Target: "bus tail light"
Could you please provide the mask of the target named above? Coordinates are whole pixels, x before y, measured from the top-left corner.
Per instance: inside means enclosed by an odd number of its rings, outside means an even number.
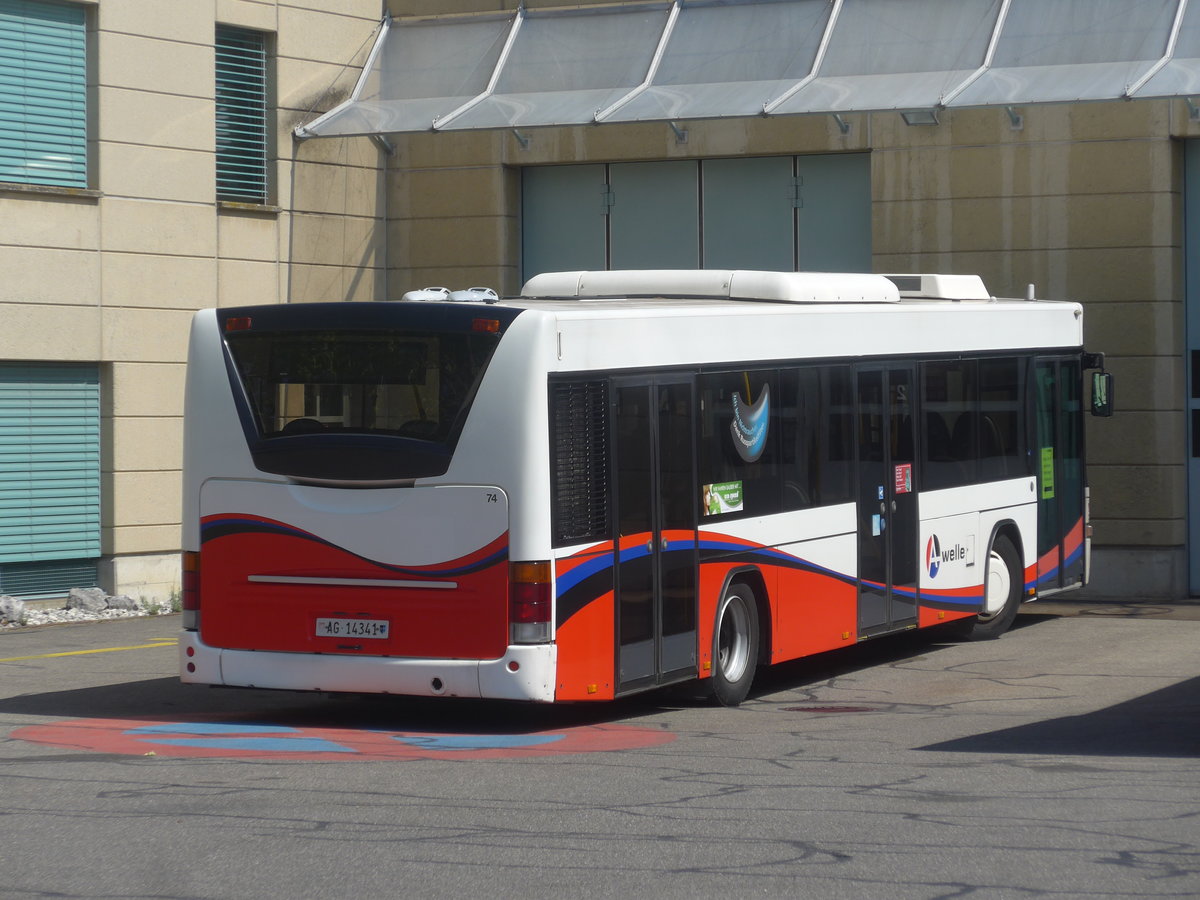
[[[521,562],[510,564],[509,614],[510,630],[510,643],[517,644],[544,643],[550,641],[550,627],[552,603],[551,567],[549,562]]]
[[[200,553],[196,551],[184,551],[182,555],[182,576],[181,593],[183,618],[182,627],[186,630],[195,631],[199,629],[200,602]]]

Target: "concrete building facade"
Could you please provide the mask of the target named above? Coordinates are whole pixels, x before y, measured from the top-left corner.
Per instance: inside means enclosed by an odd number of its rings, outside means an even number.
[[[850,115],[846,134],[830,116],[691,122],[683,144],[664,123],[529,130],[525,147],[509,132],[402,136],[388,182],[388,250],[391,282],[405,285],[485,283],[513,292],[521,286],[521,173],[529,167],[601,160],[613,162],[790,154],[869,153],[872,257],[874,271],[978,273],[996,296],[1024,296],[1031,283],[1039,298],[1083,301],[1087,347],[1104,353],[1118,383],[1118,415],[1109,420],[1089,420],[1088,447],[1098,589],[1177,596],[1187,592],[1188,433],[1185,427],[1185,356],[1184,139],[1200,133],[1183,100],[1025,107],[1017,130],[1004,109],[944,112],[937,127],[908,127],[896,113]]]
[[[381,152],[367,139],[294,144],[290,130],[346,78],[380,18],[379,0],[184,0],[89,0],[64,5],[7,0],[0,8],[0,33],[12,32],[46,12],[80,13],[86,36],[86,155],[83,187],[47,185],[0,173],[0,369],[39,381],[52,363],[99,380],[99,466],[98,530],[89,547],[29,548],[27,523],[13,510],[24,495],[14,489],[4,496],[12,517],[0,531],[0,592],[52,592],[63,587],[59,572],[71,562],[95,566],[95,577],[107,591],[166,599],[179,585],[181,422],[185,356],[190,315],[201,307],[314,299],[373,299],[383,281]],[[223,26],[260,34],[267,50],[268,130],[266,194],[259,203],[217,200],[215,33]],[[37,470],[55,447],[39,443],[3,457],[10,471]],[[14,89],[6,85],[0,105],[16,103]],[[47,436],[54,446],[78,439]]]
[[[387,196],[389,281],[398,286],[489,284],[507,292],[520,289],[523,240],[528,240],[531,210],[522,208],[522,179],[543,166],[843,154],[868,154],[870,268],[877,272],[977,272],[996,296],[1024,296],[1032,284],[1038,298],[1083,301],[1088,348],[1105,353],[1118,385],[1118,416],[1088,422],[1088,453],[1096,552],[1093,591],[1170,596],[1200,593],[1200,555],[1188,525],[1200,526],[1194,474],[1189,516],[1189,465],[1192,449],[1186,305],[1189,251],[1184,227],[1189,149],[1200,130],[1195,104],[1183,98],[939,111],[938,124],[909,126],[897,112],[707,120],[394,135],[397,153],[390,159]],[[388,0],[394,17],[477,13],[518,4],[493,0]],[[530,9],[565,5],[544,1],[523,4]]]
[[[1104,352],[1118,381],[1118,416],[1088,422],[1097,591],[1171,597],[1200,592],[1200,564],[1188,561],[1200,512],[1189,477],[1193,397],[1187,307],[1190,251],[1186,220],[1192,138],[1200,136],[1195,107],[1184,99],[943,110],[936,125],[909,126],[894,112],[490,130],[294,140],[292,130],[342,100],[354,82],[381,16],[449,16],[516,7],[516,0],[386,0],[204,0],[78,0],[87,22],[87,186],[83,189],[3,182],[0,194],[0,365],[63,363],[95,367],[100,387],[99,581],[108,591],[163,597],[178,586],[180,416],[188,319],[198,307],[291,301],[395,299],[414,287],[486,285],[514,293],[529,273],[528,248],[557,216],[532,188],[566,167],[602,167],[601,180],[634,171],[623,166],[680,164],[673,171],[729,160],[783,160],[796,173],[809,161],[854,155],[864,205],[868,268],[881,272],[978,272],[995,295],[1065,299],[1084,302],[1088,349]],[[265,34],[271,76],[269,194],[261,204],[218,200],[215,180],[217,116],[214,34],[221,25]],[[6,567],[36,565],[5,559],[0,537],[0,593]],[[42,0],[0,0],[1,5],[30,6]]]

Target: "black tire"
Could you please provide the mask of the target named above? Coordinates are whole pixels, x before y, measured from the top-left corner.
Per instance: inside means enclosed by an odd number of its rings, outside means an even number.
[[[1009,538],[1001,534],[996,537],[988,553],[984,582],[985,592],[985,610],[974,617],[958,621],[951,627],[960,639],[973,641],[997,639],[1012,625],[1022,601],[1023,587],[1023,570],[1016,550]]]
[[[711,691],[714,700],[722,706],[737,706],[747,697],[753,680],[758,659],[759,629],[757,606],[753,591],[745,583],[735,582],[728,587],[719,604],[714,625]]]

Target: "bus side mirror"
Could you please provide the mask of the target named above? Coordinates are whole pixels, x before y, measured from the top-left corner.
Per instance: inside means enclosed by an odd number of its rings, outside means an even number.
[[[1113,390],[1114,386],[1112,374],[1104,371],[1092,372],[1091,415],[1099,417],[1111,417],[1113,413]]]

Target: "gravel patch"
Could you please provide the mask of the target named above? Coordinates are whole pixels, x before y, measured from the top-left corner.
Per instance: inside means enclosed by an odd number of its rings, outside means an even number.
[[[170,602],[148,601],[120,595],[109,595],[97,588],[71,589],[62,607],[54,608],[41,601],[29,602],[6,595],[0,595],[0,630],[57,624],[120,618],[139,617],[170,614],[174,611]]]

